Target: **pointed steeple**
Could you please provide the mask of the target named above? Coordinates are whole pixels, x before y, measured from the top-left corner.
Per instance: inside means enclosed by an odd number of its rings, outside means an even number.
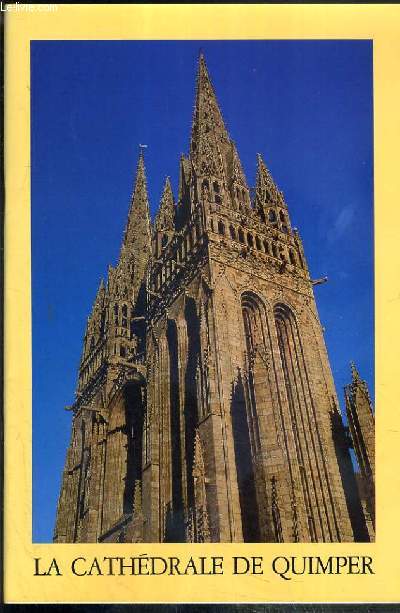
[[[247,188],[247,182],[245,176],[239,156],[237,150],[235,143],[232,140],[231,144],[232,150],[232,158],[231,179],[242,186]]]
[[[145,172],[144,157],[142,151],[139,157],[134,189],[132,195],[128,219],[124,235],[123,246],[130,246],[134,244],[136,238],[142,234],[146,236],[150,236],[150,220],[149,205]]]
[[[350,364],[351,369],[352,379],[353,384],[359,382],[361,382],[361,379],[358,371],[356,366],[354,362],[352,361]]]
[[[91,312],[87,319],[84,344],[81,359],[82,363],[89,353],[95,346],[104,333],[105,315],[106,291],[103,279],[102,277],[100,282],[92,308]]]
[[[240,211],[250,207],[251,202],[250,199],[250,194],[246,179],[235,143],[231,140],[231,153],[229,157],[228,170],[228,175],[230,179],[230,188],[232,201]]]
[[[119,267],[129,268],[131,275],[131,279],[135,288],[140,285],[144,275],[151,252],[151,227],[144,161],[142,152],[139,157],[134,190],[132,195],[127,224],[125,230],[121,251]]]
[[[174,199],[171,184],[168,176],[166,179],[158,213],[155,220],[155,228],[158,232],[169,231],[174,231],[174,224],[175,210]]]
[[[275,205],[280,203],[280,193],[261,155],[258,152],[257,157],[256,193],[256,203],[264,205],[272,204]]]
[[[350,366],[352,378],[351,386],[354,392],[360,391],[364,397],[368,399],[369,408],[372,414],[372,405],[369,394],[368,386],[365,380],[362,379],[358,369],[353,361],[351,361]]]
[[[351,437],[353,442],[353,446],[360,470],[360,479],[362,480],[365,491],[367,509],[373,524],[375,524],[375,496],[374,492],[375,470],[375,421],[367,384],[360,376],[355,364],[351,361],[352,382],[344,388],[345,393],[346,411]]]
[[[289,216],[286,204],[282,193],[274,182],[273,178],[264,161],[261,154],[257,154],[257,170],[256,181],[255,208],[262,219],[268,224],[286,233],[290,232],[291,229]]]
[[[99,324],[100,316],[104,306],[105,290],[104,281],[102,277],[96,294],[96,296],[93,305],[91,314],[89,320],[94,325]]]
[[[182,153],[180,158],[179,177],[178,200],[178,204],[186,204],[190,196],[190,184],[191,164],[190,160]]]
[[[226,154],[226,149],[230,146],[230,141],[206,66],[204,56],[200,55],[197,79],[196,95],[190,146],[190,158],[198,174],[223,178],[224,168],[222,157]]]

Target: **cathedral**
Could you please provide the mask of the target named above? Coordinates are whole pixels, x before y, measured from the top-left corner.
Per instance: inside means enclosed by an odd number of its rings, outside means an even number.
[[[374,415],[366,384],[352,364],[352,380],[345,390],[347,425],[343,423],[312,287],[323,280],[311,280],[300,234],[292,228],[287,204],[260,155],[257,159],[256,186],[248,187],[237,150],[226,129],[204,58],[200,55],[189,153],[179,163],[179,192],[176,200],[167,178],[155,222],[150,219],[144,157],[141,153],[118,265],[109,267],[106,282],[101,281],[87,324],[74,403],[68,408],[73,414],[72,432],[63,474],[54,535],[54,542],[364,542],[374,540],[375,522],[374,483]]]

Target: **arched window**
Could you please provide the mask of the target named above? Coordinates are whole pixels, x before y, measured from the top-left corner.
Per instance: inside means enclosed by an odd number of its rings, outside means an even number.
[[[221,204],[222,201],[220,196],[216,194],[215,195],[215,203],[217,204]]]
[[[311,389],[308,368],[304,358],[304,352],[297,320],[293,312],[287,305],[277,304],[274,309],[275,326],[285,387],[293,439],[295,443],[296,457],[300,470],[301,485],[306,514],[310,540],[316,542],[318,538],[316,527],[316,522],[321,526],[321,518],[313,501],[318,500],[323,507],[328,502],[325,501],[326,489],[323,485],[324,463],[323,450],[319,445],[318,425],[313,414],[313,393]],[[330,540],[335,530],[334,520],[329,529],[331,533]],[[308,424],[308,436],[305,431],[304,423]],[[309,435],[313,443],[310,444]],[[329,525],[332,520],[327,519]]]
[[[225,227],[222,221],[220,220],[219,219],[218,226],[218,232],[220,235],[224,235],[225,233]]]
[[[117,326],[119,323],[119,309],[118,304],[115,304],[114,307],[114,321]]]
[[[268,214],[268,218],[270,222],[275,223],[277,220],[275,211],[272,209],[270,209]]]
[[[244,243],[245,242],[244,233],[242,229],[243,228],[239,228],[238,233],[239,242],[242,243]]]
[[[168,244],[168,236],[167,234],[163,234],[161,243],[163,248]]]
[[[275,258],[279,258],[278,248],[277,247],[276,243],[272,243],[272,253]]]
[[[120,401],[113,404],[109,418],[109,426],[106,445],[108,459],[105,464],[104,479],[105,490],[110,494],[113,505],[104,505],[103,525],[107,531],[117,523],[124,514],[131,513],[133,502],[135,486],[142,477],[142,442],[144,409],[140,385],[125,385],[120,391]],[[118,347],[119,353],[123,353],[122,347]]]
[[[242,523],[243,538],[245,542],[258,542],[266,540],[273,540],[271,526],[266,526],[265,518],[266,492],[265,476],[260,461],[261,448],[260,433],[260,419],[272,399],[265,362],[263,358],[265,347],[265,333],[267,324],[264,306],[259,297],[251,292],[246,292],[242,295],[241,304],[242,308],[246,375],[244,376],[239,370],[237,379],[233,387],[231,411],[235,458]]]
[[[268,242],[269,241],[264,240],[263,243],[264,250],[266,254],[270,254],[270,246]]]
[[[259,250],[262,250],[261,242],[259,237],[257,235],[255,239],[256,244],[256,248]]]
[[[289,252],[289,259],[290,263],[294,266],[296,266],[297,263],[296,260],[294,253],[292,249],[290,249]]]
[[[178,353],[178,337],[176,323],[172,320],[168,320],[167,331],[167,337],[169,360],[169,392],[171,451],[171,476],[172,502],[169,514],[166,519],[166,534],[165,538],[166,542],[185,542],[185,536],[183,503],[183,484],[182,465],[181,432],[180,391]]]
[[[248,233],[247,238],[247,242],[249,246],[250,247],[252,248],[254,243],[253,242],[253,238],[252,234]]]
[[[230,229],[230,235],[232,240],[236,240],[237,236],[236,238],[236,232],[234,226],[231,225],[229,229]]]
[[[219,182],[215,181],[213,183],[213,189],[215,193],[219,193],[220,192],[220,188],[218,183]]]
[[[284,222],[285,222],[285,215],[283,211],[281,210],[279,214],[280,218],[281,221]]]
[[[184,421],[186,482],[186,498],[189,514],[194,514],[196,505],[195,494],[195,485],[193,472],[194,464],[195,441],[196,429],[199,419],[201,400],[201,380],[200,357],[200,323],[195,302],[192,298],[188,298],[185,305],[185,314],[187,334],[187,359],[185,372],[184,391],[185,404],[184,409]],[[198,542],[202,537],[201,528],[195,524],[193,526],[193,541]]]

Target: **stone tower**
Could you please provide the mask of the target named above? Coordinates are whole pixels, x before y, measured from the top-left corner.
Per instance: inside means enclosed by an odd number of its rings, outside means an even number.
[[[360,496],[369,533],[372,538],[375,532],[375,421],[368,389],[366,382],[362,380],[356,367],[353,362],[351,366],[352,374],[352,382],[345,387],[345,398],[347,419],[354,450],[360,471],[357,475],[357,479],[360,492]]]
[[[199,62],[195,105],[189,155],[180,157],[178,202],[167,178],[154,225],[150,228],[143,157],[139,161],[136,183],[119,263],[115,269],[110,267],[107,286],[101,285],[87,326],[74,412],[72,437],[65,467],[54,540],[58,541],[230,542],[234,541],[323,542],[351,541],[355,538],[343,485],[343,468],[337,454],[337,431],[332,425],[341,421],[335,389],[301,239],[291,226],[287,204],[259,154],[255,190],[248,186],[234,142],[228,135],[202,55]]]
[[[96,542],[110,531],[114,534],[120,525],[124,528],[127,518],[131,518],[136,486],[141,481],[142,429],[145,400],[146,367],[145,362],[145,275],[151,252],[151,235],[149,209],[143,156],[140,156],[135,184],[118,264],[115,268],[109,267],[107,285],[101,282],[87,326],[79,372],[75,404],[71,408],[74,414],[71,441],[67,455],[58,507],[54,541],[59,542]]]

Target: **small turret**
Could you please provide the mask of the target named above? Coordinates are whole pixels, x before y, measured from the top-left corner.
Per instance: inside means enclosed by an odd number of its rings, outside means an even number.
[[[375,524],[375,427],[373,410],[366,382],[362,380],[354,363],[351,362],[352,382],[345,387],[345,397],[347,418],[354,449],[360,470],[360,491],[368,513],[374,526]]]
[[[97,293],[95,298],[90,316],[88,317],[83,349],[82,356],[82,362],[85,360],[101,339],[105,332],[106,310],[106,291],[103,279],[101,279]]]
[[[173,194],[169,177],[167,176],[161,200],[159,210],[156,217],[154,225],[154,232],[153,236],[154,244],[154,252],[157,258],[161,252],[169,243],[175,231],[175,207]]]
[[[257,154],[257,161],[256,191],[255,198],[255,208],[261,218],[265,223],[286,233],[290,232],[290,221],[286,204],[284,200],[282,192],[280,192],[275,183],[270,172],[260,154]]]
[[[231,152],[228,169],[229,183],[231,195],[231,199],[235,209],[239,210],[242,212],[248,212],[251,205],[250,192],[248,186],[240,160],[235,143],[232,140],[231,145]]]

